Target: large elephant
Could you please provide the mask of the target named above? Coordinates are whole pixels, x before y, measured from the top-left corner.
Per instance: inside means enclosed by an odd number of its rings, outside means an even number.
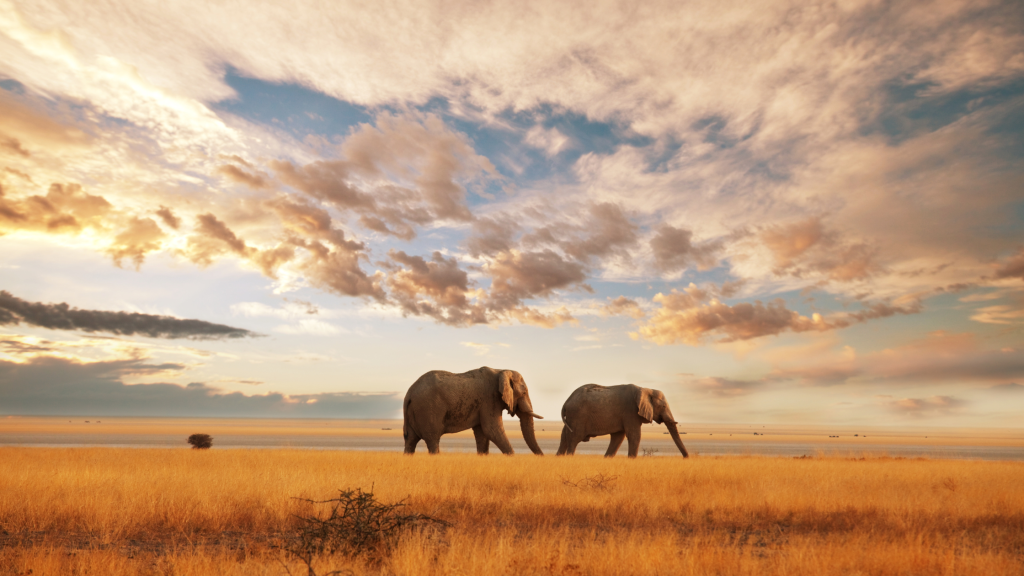
[[[614,457],[624,438],[628,440],[628,455],[632,458],[637,456],[641,437],[641,425],[653,422],[665,424],[679,450],[684,457],[689,457],[679,435],[676,423],[662,391],[627,384],[607,387],[595,384],[587,384],[576,389],[563,405],[561,415],[564,426],[562,432],[558,455],[574,455],[578,443],[588,441],[593,437],[610,434],[611,440],[605,457]]]
[[[439,453],[439,443],[441,435],[473,429],[478,453],[487,455],[491,441],[505,454],[514,454],[502,423],[502,412],[507,409],[510,415],[519,417],[524,439],[535,455],[543,454],[536,440],[533,419],[542,417],[534,413],[525,381],[519,372],[482,367],[460,374],[437,370],[422,375],[408,390],[403,404],[404,422],[405,454],[413,454],[420,439],[424,440],[430,453]]]

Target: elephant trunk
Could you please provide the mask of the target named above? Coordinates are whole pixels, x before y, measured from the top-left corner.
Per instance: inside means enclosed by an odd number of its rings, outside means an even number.
[[[528,446],[533,453],[539,455],[543,455],[543,453],[537,442],[534,427],[534,418],[532,413],[520,412],[520,424],[523,437]]]
[[[666,421],[665,424],[674,442],[684,458],[688,458],[688,453],[682,442],[678,431],[676,422],[672,421]]]

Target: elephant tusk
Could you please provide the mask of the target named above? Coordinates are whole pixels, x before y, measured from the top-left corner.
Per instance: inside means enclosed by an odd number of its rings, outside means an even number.
[[[537,419],[544,419],[544,417],[532,412],[525,412],[524,414],[531,416]]]

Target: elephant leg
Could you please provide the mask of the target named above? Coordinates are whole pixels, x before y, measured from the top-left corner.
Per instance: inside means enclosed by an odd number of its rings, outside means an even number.
[[[440,436],[435,436],[433,437],[428,437],[424,438],[429,452],[431,454],[436,454],[440,453],[439,444]]]
[[[624,431],[619,432],[613,433],[612,432],[609,446],[604,457],[614,457],[621,445],[626,435]]]
[[[628,444],[628,455],[630,458],[634,458],[638,455],[641,436],[640,425],[628,426],[625,432]]]
[[[404,454],[411,454],[415,453],[416,448],[421,438],[416,432],[410,430],[405,440],[405,445]]]
[[[504,430],[500,418],[495,422],[488,421],[481,424],[482,429],[485,435],[503,454],[510,455],[515,454]]]
[[[489,453],[489,439],[485,436],[481,426],[477,425],[472,428],[476,442],[478,454],[484,455]]]
[[[571,433],[567,427],[563,426],[561,434],[560,444],[556,455],[565,455],[567,454],[570,441],[571,437]]]

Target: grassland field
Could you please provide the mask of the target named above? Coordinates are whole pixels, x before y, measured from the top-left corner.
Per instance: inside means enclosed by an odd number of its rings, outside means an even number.
[[[0,447],[0,575],[199,575],[308,574],[306,565],[285,552],[286,541],[316,508],[298,498],[325,500],[348,488],[370,489],[381,502],[405,501],[405,511],[442,519],[450,525],[406,532],[390,554],[379,564],[339,555],[315,558],[315,573],[428,575],[515,574],[605,575],[634,574],[722,574],[965,575],[1024,574],[1024,462],[818,456],[810,458],[722,457],[555,457],[449,454],[434,456],[360,451]]]

